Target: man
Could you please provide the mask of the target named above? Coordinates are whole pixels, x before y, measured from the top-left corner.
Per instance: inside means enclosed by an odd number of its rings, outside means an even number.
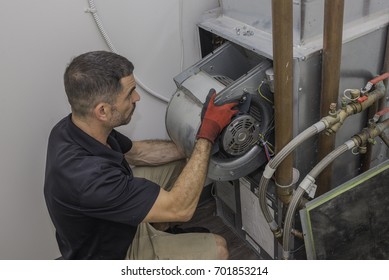
[[[120,55],[103,51],[96,51],[83,54],[73,59],[66,69],[64,76],[65,89],[71,108],[72,113],[60,121],[51,132],[48,145],[44,192],[50,216],[56,229],[56,237],[63,259],[197,259],[228,258],[228,253],[225,240],[220,236],[208,233],[170,234],[156,229],[149,223],[188,221],[194,213],[205,181],[211,149],[214,140],[236,112],[233,108],[234,103],[217,106],[213,104],[215,93],[204,107],[202,124],[192,154],[181,171],[176,164],[183,156],[174,143],[167,141],[132,141],[113,128],[129,123],[140,97],[136,89],[132,63]],[[135,165],[168,165],[160,170],[163,174],[160,179],[148,180],[146,176],[136,177],[128,163]]]

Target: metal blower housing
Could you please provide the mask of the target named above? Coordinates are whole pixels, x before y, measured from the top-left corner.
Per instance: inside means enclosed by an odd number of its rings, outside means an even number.
[[[250,53],[238,46],[227,43],[205,58],[175,78],[178,88],[169,102],[166,112],[166,128],[170,137],[189,157],[194,146],[197,132],[201,124],[201,111],[210,88],[214,88],[218,94],[214,103],[219,104],[234,101],[241,101],[247,97],[249,101],[240,107],[241,112],[237,114],[219,136],[214,146],[209,165],[208,178],[219,181],[235,180],[254,171],[266,162],[266,157],[263,149],[259,144],[261,135],[268,131],[273,119],[273,110],[271,104],[260,96],[257,90],[259,85],[265,78],[265,71],[271,67],[271,63],[266,59]]]

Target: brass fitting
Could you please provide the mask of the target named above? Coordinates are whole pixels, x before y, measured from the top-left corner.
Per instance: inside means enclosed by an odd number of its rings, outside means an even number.
[[[364,110],[369,107],[378,100],[385,96],[386,92],[386,89],[384,83],[381,81],[375,85],[376,89],[373,91],[365,95],[369,98],[360,104],[362,108],[362,110]]]
[[[281,228],[279,227],[278,226],[276,230],[273,230],[273,234],[274,236],[282,246],[283,238],[283,233]]]
[[[330,134],[335,133],[336,133],[343,124],[346,118],[352,114],[354,114],[355,108],[354,110],[354,106],[350,105],[348,105],[345,110],[340,110],[337,114],[337,119],[338,121],[334,124],[328,127],[327,130]]]
[[[332,126],[338,122],[339,122],[339,118],[338,114],[334,116],[329,115],[325,117],[324,116],[321,120],[325,125],[325,126],[327,129]]]
[[[356,89],[352,89],[350,92],[351,97],[352,99],[356,99],[360,97],[361,95],[361,94],[360,90]]]
[[[295,168],[293,168],[292,179],[292,183],[291,181],[290,185],[285,185],[287,186],[279,185],[276,181],[276,193],[278,198],[283,204],[287,205],[291,202],[293,195],[294,188],[296,183],[298,182],[300,175],[299,171]]]
[[[293,193],[293,187],[277,187],[276,191],[278,199],[279,199],[283,204],[288,205],[292,199]]]
[[[361,154],[366,154],[367,152],[367,147],[365,144],[364,146],[360,146],[358,149],[358,152]]]
[[[336,116],[337,112],[336,113],[337,105],[336,103],[332,103],[331,102],[330,107],[329,115],[334,116]]]
[[[345,109],[342,109],[337,112],[336,115],[331,115],[327,116],[322,119],[325,123],[327,128],[326,130],[327,134],[329,134],[336,133],[343,123],[344,121],[349,115],[354,114],[354,113],[356,109],[354,105],[353,107],[354,104],[350,105],[347,105]]]
[[[342,109],[334,113],[336,107],[336,103],[332,103],[330,107],[330,111],[329,115],[321,119],[324,123],[326,127],[326,134],[329,135],[333,133],[336,133],[343,124],[346,118],[351,115],[356,114],[364,110],[369,107],[375,102],[384,96],[385,96],[385,87],[382,81],[376,84],[376,89],[372,92],[366,94],[367,98],[366,100],[360,103],[359,101],[352,102],[346,105],[346,101],[344,98],[342,101]],[[360,95],[360,90],[352,90],[350,94],[356,97]]]
[[[298,230],[294,229],[292,229],[291,232],[292,235],[302,240],[304,240],[304,236],[302,232]]]
[[[341,106],[342,110],[346,109],[346,108],[348,104],[347,98],[346,97],[342,97],[341,104]]]
[[[356,145],[356,146],[361,147],[366,146],[367,143],[375,144],[375,142],[374,138],[380,135],[385,129],[389,128],[389,119],[388,119],[383,122],[378,124],[375,126],[364,129],[358,134],[354,135],[352,139]]]

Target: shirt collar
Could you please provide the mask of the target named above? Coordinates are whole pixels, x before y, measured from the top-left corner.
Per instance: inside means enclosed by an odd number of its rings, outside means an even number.
[[[66,119],[68,129],[72,138],[81,146],[88,151],[93,155],[109,159],[114,161],[120,164],[123,160],[124,155],[121,150],[120,146],[116,140],[112,135],[112,133],[108,136],[107,143],[111,146],[109,147],[98,141],[86,133],[74,124],[71,119],[72,114],[70,114]]]

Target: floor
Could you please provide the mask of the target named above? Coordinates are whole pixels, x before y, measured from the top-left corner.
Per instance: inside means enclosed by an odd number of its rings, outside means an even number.
[[[213,233],[218,234],[222,236],[226,239],[228,245],[229,253],[229,259],[236,260],[252,260],[261,259],[249,246],[249,245],[237,235],[234,232],[230,227],[224,224],[221,218],[216,215],[216,203],[214,199],[210,198],[201,204],[197,209],[191,221],[188,222],[180,226],[183,228],[198,226],[207,228]]]

